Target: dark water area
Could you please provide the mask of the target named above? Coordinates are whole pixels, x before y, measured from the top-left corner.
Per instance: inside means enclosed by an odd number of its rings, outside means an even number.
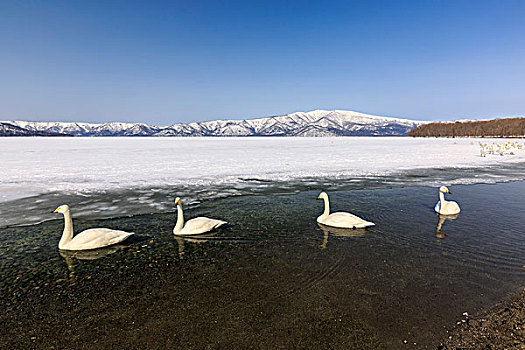
[[[323,203],[315,200],[320,190],[290,194],[274,193],[218,199],[185,208],[186,219],[202,215],[229,221],[227,227],[213,234],[196,238],[175,238],[171,232],[176,218],[173,212],[101,220],[75,219],[75,231],[100,226],[136,232],[136,237],[125,245],[92,252],[58,252],[57,245],[63,226],[62,218],[36,225],[0,228],[0,321],[3,326],[0,335],[0,349],[57,348],[96,349],[104,348],[193,349],[249,348],[368,349],[435,348],[465,312],[474,315],[519,291],[525,281],[525,181],[491,185],[457,185],[450,188],[454,194],[449,199],[458,201],[463,211],[454,219],[441,218],[432,211],[437,199],[437,188],[426,187],[333,191],[327,186],[333,211],[349,211],[377,224],[369,230],[327,230],[316,223],[316,217],[322,213]]]

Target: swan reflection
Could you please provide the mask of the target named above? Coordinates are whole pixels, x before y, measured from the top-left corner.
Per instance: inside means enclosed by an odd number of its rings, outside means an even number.
[[[59,250],[59,254],[65,259],[70,258],[74,258],[80,260],[95,260],[109,255],[128,247],[128,245],[120,244],[110,246],[103,248],[88,250],[81,251]]]
[[[213,233],[209,234],[196,236],[190,237],[192,238],[186,237],[184,237],[175,235],[175,240],[177,241],[179,254],[179,258],[183,260],[184,256],[185,244],[187,243],[200,244],[208,242],[211,239],[213,239],[214,235]]]
[[[439,238],[443,238],[446,236],[445,234],[441,232],[442,226],[445,222],[447,220],[454,220],[458,218],[459,214],[451,215],[446,215],[438,214],[439,220],[437,224],[436,231],[436,237]]]
[[[59,250],[59,254],[63,257],[68,267],[70,280],[74,280],[76,272],[75,270],[79,260],[94,260],[105,257],[112,254],[117,252],[129,246],[128,245],[122,244],[118,244],[114,245],[97,249],[78,251],[64,250]]]
[[[367,232],[366,228],[352,229],[339,228],[328,226],[318,223],[319,228],[320,227],[324,234],[323,242],[320,246],[321,249],[325,249],[328,242],[328,237],[330,233],[332,236],[343,237],[359,237],[365,235]]]

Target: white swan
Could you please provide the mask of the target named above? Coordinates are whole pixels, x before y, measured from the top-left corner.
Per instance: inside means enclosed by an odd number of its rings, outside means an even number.
[[[352,214],[345,212],[337,212],[330,215],[329,200],[328,196],[325,192],[319,193],[318,199],[324,199],[325,209],[322,215],[317,218],[317,222],[324,225],[339,228],[352,228],[350,229],[364,228],[375,225],[374,223],[366,221]]]
[[[181,203],[179,198],[177,197],[175,202],[177,206],[177,221],[172,233],[176,235],[196,235],[205,233],[213,230],[227,223],[221,220],[212,219],[204,217],[199,217],[192,219],[188,221],[184,224],[183,212]]]
[[[485,148],[486,147],[481,147],[480,150],[480,156],[482,157],[486,157],[487,152]]]
[[[73,237],[74,233],[72,219],[68,205],[61,205],[52,213],[60,213],[64,215],[65,224],[63,233],[58,245],[58,248],[62,250],[85,250],[101,248],[118,243],[123,241],[133,234],[128,232],[103,228],[96,228],[85,230]]]
[[[458,204],[456,202],[452,201],[446,201],[444,197],[444,193],[448,193],[451,194],[451,193],[446,186],[441,186],[439,190],[439,195],[440,199],[437,203],[435,207],[435,211],[440,214],[447,215],[452,215],[457,214],[460,212],[460,208]]]

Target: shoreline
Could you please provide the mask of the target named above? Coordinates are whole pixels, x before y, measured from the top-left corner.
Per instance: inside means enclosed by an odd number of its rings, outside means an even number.
[[[438,347],[438,349],[448,350],[457,349],[496,349],[525,348],[525,287],[516,294],[492,307],[481,312],[471,318],[470,315],[464,315],[454,328],[448,331],[449,335]]]

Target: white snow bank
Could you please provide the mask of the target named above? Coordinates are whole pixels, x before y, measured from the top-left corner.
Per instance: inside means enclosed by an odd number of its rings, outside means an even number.
[[[484,167],[525,161],[525,150],[521,150],[515,155],[480,157],[477,140],[466,139],[378,138],[357,137],[343,138],[44,138],[0,138],[0,201],[4,201],[54,191],[84,192],[186,184],[231,182],[235,178],[255,178],[265,180],[293,180],[308,177],[380,176],[392,174],[402,170],[424,168]],[[486,143],[492,140],[482,139]]]

